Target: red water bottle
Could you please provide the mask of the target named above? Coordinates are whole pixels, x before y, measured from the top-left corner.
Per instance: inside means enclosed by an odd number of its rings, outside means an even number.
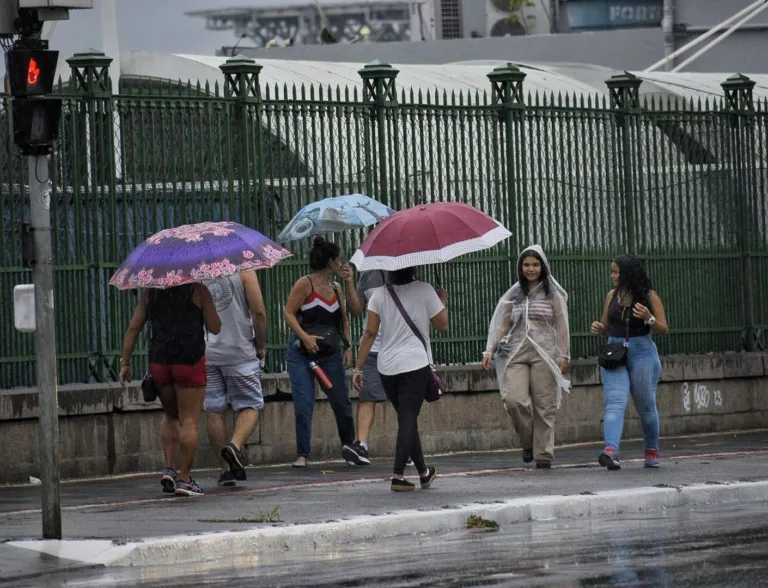
[[[330,390],[333,386],[331,382],[327,376],[318,363],[314,361],[310,361],[309,366],[323,389],[326,391]]]

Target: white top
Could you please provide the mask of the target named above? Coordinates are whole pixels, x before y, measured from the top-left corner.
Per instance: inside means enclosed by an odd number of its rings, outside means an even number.
[[[425,339],[429,352],[425,352],[424,347],[404,320],[386,287],[380,287],[375,290],[368,303],[368,310],[378,315],[380,319],[381,347],[378,354],[377,368],[380,373],[388,376],[414,371],[425,367],[433,363],[430,342],[430,319],[440,313],[444,307],[433,287],[425,282],[415,281],[409,284],[393,286],[404,308]]]

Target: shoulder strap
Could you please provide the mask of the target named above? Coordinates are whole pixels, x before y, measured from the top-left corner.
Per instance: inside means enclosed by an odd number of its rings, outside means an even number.
[[[396,293],[392,284],[385,284],[394,302],[403,318],[416,337],[420,340],[426,351],[428,352],[427,344],[423,336],[415,324],[405,310],[397,294]]]
[[[311,289],[311,291],[310,296],[314,291],[314,285],[310,276],[305,276],[308,280],[310,283]]]
[[[626,316],[624,320],[625,324],[625,342],[627,342],[629,338],[629,332],[630,316]],[[623,307],[622,316],[623,318],[625,312],[629,311],[631,314],[631,310],[627,307]],[[617,299],[617,306],[619,306],[618,301]]]

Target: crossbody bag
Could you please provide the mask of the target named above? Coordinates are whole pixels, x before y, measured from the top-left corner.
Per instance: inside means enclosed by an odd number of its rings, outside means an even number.
[[[612,370],[626,365],[628,357],[629,339],[629,317],[623,319],[627,308],[622,311],[622,318],[625,323],[625,336],[623,342],[615,343],[608,343],[601,346],[598,356],[598,362],[601,367],[607,370]]]

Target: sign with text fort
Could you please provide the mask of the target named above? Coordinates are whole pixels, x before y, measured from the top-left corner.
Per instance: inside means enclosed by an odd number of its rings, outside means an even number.
[[[571,0],[563,3],[567,17],[570,30],[594,30],[620,28],[655,27],[660,26],[663,14],[663,0]]]

